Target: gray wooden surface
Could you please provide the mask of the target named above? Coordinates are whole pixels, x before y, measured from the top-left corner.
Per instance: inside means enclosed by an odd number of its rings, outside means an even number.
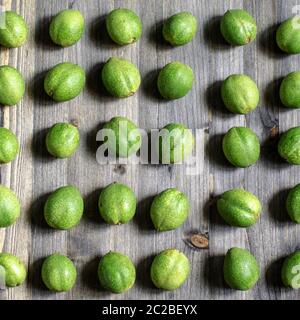
[[[21,153],[12,164],[1,166],[1,183],[15,190],[22,202],[22,216],[14,226],[0,230],[0,250],[13,253],[21,257],[28,267],[29,273],[26,285],[0,292],[0,299],[300,299],[300,293],[282,287],[279,275],[282,258],[299,247],[300,227],[288,221],[284,206],[287,189],[300,181],[299,167],[287,165],[278,158],[276,151],[278,133],[299,124],[300,116],[299,111],[282,109],[278,97],[278,86],[282,77],[289,72],[300,69],[299,56],[288,56],[279,52],[273,39],[277,24],[292,15],[292,8],[300,1],[288,0],[283,1],[265,0],[242,1],[194,0],[85,1],[51,0],[1,0],[1,4],[7,9],[15,10],[24,16],[30,27],[30,39],[21,49],[1,50],[1,63],[17,67],[25,77],[27,85],[26,95],[17,107],[1,108],[1,125],[14,130],[21,141]],[[95,155],[97,148],[95,137],[102,124],[115,115],[126,115],[144,129],[159,128],[170,122],[182,122],[194,129],[201,129],[198,150],[199,175],[188,175],[185,166],[132,165],[122,166],[97,164]],[[58,231],[48,228],[43,221],[43,206],[47,195],[56,188],[66,184],[73,184],[79,187],[86,201],[86,212],[79,226],[68,232]],[[256,194],[262,201],[264,210],[259,223],[247,230],[228,227],[217,217],[213,198],[225,190],[241,186]],[[149,220],[149,206],[154,195],[168,187],[177,187],[188,194],[191,204],[190,217],[183,227],[175,231],[164,233],[155,233]],[[133,221],[126,225],[108,226],[102,222],[97,211],[97,201],[100,189],[113,181],[125,182],[132,186],[139,199],[138,211]],[[149,269],[153,255],[168,247],[175,247],[185,252],[191,261],[192,267],[190,278],[179,290],[172,292],[159,291],[153,287],[149,278]],[[50,67],[62,61],[76,62],[85,68],[88,80],[85,91],[77,98],[69,102],[57,104],[48,99],[43,92],[43,77]],[[127,58],[138,65],[143,79],[139,93],[127,99],[115,99],[104,95],[99,79],[101,66],[112,55]],[[99,257],[110,250],[117,250],[129,255],[137,266],[137,280],[134,288],[123,295],[112,295],[102,290],[97,281],[96,270]],[[259,135],[262,145],[262,156],[257,164],[247,169],[236,169],[228,165],[221,152],[221,136],[234,125],[248,125]],[[228,289],[222,281],[222,266],[224,254],[232,245],[250,249],[261,265],[261,279],[252,291],[239,292]],[[260,107],[245,117],[230,114],[223,107],[219,97],[220,81],[233,73],[246,73],[257,81],[261,94]],[[196,75],[194,89],[183,99],[167,102],[159,99],[155,87],[157,70],[172,60],[180,60],[192,66]],[[224,43],[219,33],[219,18],[228,8],[245,8],[256,17],[258,28],[257,40],[250,45],[239,48],[232,48]],[[44,289],[40,277],[40,269],[43,258],[56,251],[66,254],[74,260],[78,270],[78,280],[73,290],[67,293],[54,294]],[[105,15],[115,7],[133,8],[143,20],[143,37],[137,44],[121,47],[114,45],[107,37],[104,26]],[[81,41],[74,46],[64,49],[52,45],[47,33],[50,16],[67,7],[81,10],[86,19],[86,31]],[[82,141],[79,151],[70,160],[55,160],[48,155],[44,146],[45,131],[53,124],[60,121],[77,121],[81,132]],[[166,45],[161,39],[161,22],[170,15],[181,10],[189,10],[198,18],[199,26],[197,35],[193,42],[185,46],[173,49]],[[192,232],[209,234],[209,250],[196,250],[187,244],[186,240]]]

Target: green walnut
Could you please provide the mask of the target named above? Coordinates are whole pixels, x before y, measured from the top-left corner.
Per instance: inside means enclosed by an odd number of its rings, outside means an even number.
[[[27,40],[28,36],[28,27],[22,16],[13,11],[7,11],[0,14],[4,20],[0,22],[3,24],[0,28],[0,45],[9,48],[14,48],[22,46]]]
[[[58,123],[51,127],[46,137],[46,144],[48,152],[55,157],[60,158],[67,158],[72,156],[78,148],[80,140],[80,135],[78,129],[74,125],[67,123]]]
[[[288,19],[281,24],[278,28],[276,34],[276,41],[279,48],[283,51],[289,54],[296,54],[300,53],[300,21],[299,16],[295,16]]]
[[[10,189],[4,186],[0,185],[0,228],[4,228],[14,224],[19,217],[20,215],[20,209],[21,209],[19,200],[14,192]]]
[[[98,276],[101,286],[105,289],[111,292],[116,293],[122,293],[132,288],[135,282],[136,276],[136,272],[135,267],[131,260],[127,256],[117,252],[109,252],[101,258],[98,268]]]
[[[235,74],[230,76],[222,83],[221,90],[221,96],[224,103],[228,110],[236,114],[246,114],[255,109],[259,102],[259,91],[255,82],[249,77],[245,75],[241,74]]]
[[[45,285],[49,290],[59,292],[65,292],[71,290],[74,285],[76,281],[77,276],[77,272],[76,268],[71,260],[66,256],[56,253],[54,253],[46,258],[43,263],[41,273],[42,279]]]
[[[22,76],[17,69],[9,66],[4,65],[0,67],[0,104],[8,106],[16,105],[23,97],[25,90],[25,82]]]
[[[285,286],[290,287],[294,289],[300,289],[300,251],[297,251],[285,258],[282,266],[281,273],[282,280]]]
[[[161,289],[168,290],[174,290],[178,288],[185,282],[189,275],[190,271],[190,263],[188,258],[181,252],[175,249],[168,249],[163,251],[155,257],[152,263],[151,268],[151,277],[152,281],[156,287]]]
[[[157,82],[157,86],[160,93],[163,98],[171,100],[172,99],[178,99],[184,97],[192,89],[194,78],[194,74],[192,69],[187,65],[177,61],[175,61],[170,63],[163,67],[159,73]]]
[[[128,9],[120,8],[114,10],[109,13],[106,19],[106,25],[107,31],[111,39],[116,43],[120,45],[125,45],[133,43],[137,41],[141,37],[142,33],[142,23],[140,19],[134,11]]]
[[[297,72],[293,72],[287,75],[283,80],[280,87],[280,98],[283,105],[290,108],[300,108],[300,73],[299,71]]]
[[[53,228],[59,229],[66,230],[70,229],[76,226],[80,221],[83,214],[84,207],[84,203],[81,195],[78,189],[73,186],[66,186],[58,189],[51,194],[48,198],[45,205],[44,210],[44,216],[47,224]]]
[[[170,123],[163,128],[160,132],[159,139],[159,154],[160,160],[163,164],[176,163],[181,162],[192,153],[195,141],[192,131],[184,125],[176,123]]]
[[[191,41],[194,37],[196,33],[197,29],[197,20],[191,13],[187,12],[181,12],[176,14],[169,17],[163,25],[163,29],[162,31],[164,39],[168,42],[173,46],[178,46],[186,44]]]
[[[19,151],[20,145],[19,147],[19,142],[17,138],[14,133],[13,133],[8,129],[4,128],[0,128],[0,163],[5,164],[3,163],[8,163],[15,159]]]
[[[100,195],[98,205],[100,214],[106,223],[111,224],[123,224],[128,222],[132,219],[135,214],[137,201],[134,193],[131,188],[126,185],[116,182],[109,185],[103,189]]]
[[[247,11],[239,9],[234,9],[232,10],[228,10],[224,15],[221,20],[221,32],[226,41],[230,44],[238,46],[242,46],[248,44],[256,38],[257,31],[257,27],[256,22],[254,19]]]
[[[239,227],[249,227],[256,223],[260,216],[262,208],[261,204],[259,200],[256,196],[249,192],[243,189],[235,189],[224,192],[217,201],[217,208],[220,215],[229,225]]]
[[[222,145],[224,154],[228,161],[234,166],[243,168],[248,167],[252,165],[259,159],[260,155],[260,143],[258,138],[256,134],[250,129],[246,127],[233,127],[224,136]]]
[[[120,157],[128,157],[137,152],[140,148],[142,143],[142,139],[141,134],[136,125],[132,121],[125,117],[118,116],[113,118],[105,124],[103,128],[109,130],[113,130],[107,133],[107,138],[106,136],[105,141],[108,145],[109,151]]]
[[[293,222],[300,224],[300,183],[290,190],[286,201],[286,205],[287,211],[289,215]]]
[[[250,289],[255,285],[258,280],[260,276],[260,268],[255,258],[248,250],[234,247],[229,250],[226,254],[223,268],[224,274],[224,278],[226,282],[232,289],[246,291]]]
[[[135,94],[139,87],[141,82],[141,78],[140,73],[136,66],[127,60],[115,57],[111,57],[104,65],[102,71],[102,81],[107,91],[112,95],[119,98],[125,98],[131,96]]]
[[[4,273],[5,285],[9,287],[15,287],[20,285],[25,281],[27,273],[25,266],[21,260],[17,257],[9,253],[0,253],[0,274]]]
[[[65,63],[61,63],[53,67],[47,74],[44,80],[44,88],[47,94],[51,97],[58,102],[62,102],[70,100],[78,96],[84,88],[86,79],[84,70],[78,65],[71,63],[67,62]]]
[[[281,157],[291,164],[298,165],[300,165],[300,127],[295,127],[286,131],[281,137],[278,144],[278,151]]]
[[[164,231],[173,230],[181,226],[186,220],[188,216],[189,212],[189,202],[187,197],[185,194],[174,188],[170,188],[162,192],[155,197],[152,203],[150,211],[150,215],[154,226],[158,231]]]
[[[58,13],[52,20],[50,24],[49,33],[52,40],[55,44],[65,47],[70,46],[74,44],[79,41],[83,34],[85,27],[85,23],[84,18],[81,13],[77,10],[70,9],[68,10],[64,10]]]

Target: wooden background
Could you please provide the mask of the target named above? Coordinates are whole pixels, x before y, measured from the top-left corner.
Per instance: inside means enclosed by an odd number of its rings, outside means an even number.
[[[256,0],[251,1],[191,0],[88,1],[49,0],[5,0],[0,2],[7,9],[15,10],[25,17],[30,29],[29,41],[21,49],[1,50],[1,63],[17,67],[25,77],[27,85],[26,95],[18,106],[1,108],[1,125],[12,129],[21,141],[21,151],[17,159],[10,164],[1,166],[1,183],[13,189],[21,199],[22,215],[16,224],[0,231],[0,249],[18,255],[28,265],[29,275],[25,285],[0,292],[0,299],[300,299],[300,291],[283,288],[280,279],[280,269],[283,257],[299,248],[300,227],[289,221],[284,206],[287,190],[300,181],[299,167],[286,164],[278,158],[276,148],[278,133],[299,124],[300,111],[283,109],[278,98],[278,87],[283,76],[300,68],[299,56],[287,56],[277,49],[274,39],[274,33],[279,23],[292,15],[292,9],[299,1]],[[96,161],[96,134],[103,123],[115,115],[126,115],[144,129],[159,128],[170,122],[181,122],[194,129],[201,129],[198,144],[198,175],[191,175],[183,165],[169,166],[147,165],[99,165]],[[86,203],[85,215],[78,227],[67,232],[50,229],[43,220],[43,206],[48,193],[65,184],[74,184],[80,188]],[[259,222],[248,230],[228,227],[218,218],[213,199],[222,192],[234,187],[243,187],[256,194],[263,202],[263,213]],[[154,195],[169,187],[177,187],[188,194],[191,204],[190,217],[183,227],[175,231],[164,233],[155,232],[149,219],[149,206]],[[103,223],[97,211],[97,201],[101,188],[114,181],[125,182],[134,188],[139,200],[138,211],[134,219],[128,225],[110,226]],[[175,247],[185,252],[192,264],[191,277],[178,291],[166,292],[155,289],[148,278],[152,256],[169,247]],[[87,87],[76,100],[58,104],[48,99],[43,92],[43,79],[46,71],[54,65],[64,61],[76,62],[84,67],[87,74]],[[98,284],[96,272],[99,257],[110,250],[117,250],[129,255],[137,266],[137,279],[135,287],[125,294],[113,295],[102,290]],[[139,66],[143,81],[137,94],[127,99],[117,99],[107,96],[101,87],[100,72],[102,64],[112,55],[127,58]],[[261,160],[249,169],[232,168],[225,160],[221,151],[221,137],[228,129],[237,125],[248,125],[259,135],[262,146]],[[252,291],[240,292],[231,290],[223,283],[222,268],[224,254],[233,245],[250,249],[261,265],[261,279]],[[219,96],[220,82],[232,73],[245,73],[255,78],[261,93],[260,107],[245,117],[231,114],[224,109]],[[179,100],[167,102],[158,98],[155,81],[158,69],[173,60],[179,60],[193,67],[196,76],[194,88],[187,96]],[[40,280],[40,268],[44,257],[57,251],[72,257],[78,269],[78,280],[73,290],[67,293],[56,294],[46,290]],[[245,47],[233,48],[224,43],[219,32],[219,18],[228,8],[245,8],[257,19],[258,33],[256,41]],[[104,20],[107,13],[117,7],[133,8],[143,20],[143,37],[137,44],[119,47],[111,42],[105,31]],[[74,46],[63,49],[52,44],[47,35],[50,17],[65,8],[78,8],[86,18],[86,31],[80,42]],[[80,148],[74,157],[68,160],[55,160],[46,153],[44,143],[46,129],[59,121],[75,121],[80,128],[82,140]],[[161,23],[166,17],[183,10],[189,10],[198,18],[199,26],[197,35],[193,42],[183,47],[171,48],[161,38]],[[207,233],[209,237],[209,250],[198,250],[189,245],[187,240],[192,233]]]

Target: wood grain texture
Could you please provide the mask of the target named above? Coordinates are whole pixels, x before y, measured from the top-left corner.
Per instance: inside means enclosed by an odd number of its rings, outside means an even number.
[[[284,206],[287,190],[300,181],[299,167],[287,165],[276,154],[277,130],[281,132],[300,123],[299,111],[282,109],[278,96],[278,87],[281,78],[289,72],[300,69],[299,56],[286,56],[276,48],[274,34],[278,23],[292,15],[292,8],[297,4],[296,0],[257,0],[249,1],[189,0],[89,1],[47,0],[3,0],[0,4],[7,9],[15,10],[24,16],[30,27],[30,40],[20,49],[0,50],[1,63],[17,67],[25,77],[27,85],[26,95],[18,107],[1,108],[1,125],[14,130],[21,142],[21,151],[17,159],[9,165],[1,166],[1,183],[13,189],[19,195],[22,205],[22,216],[14,226],[0,230],[0,249],[19,255],[28,266],[29,276],[25,285],[0,292],[0,299],[258,299],[300,299],[300,293],[281,287],[280,268],[283,257],[299,248],[300,238],[299,226],[288,221]],[[197,154],[199,175],[193,175],[187,166],[131,165],[99,165],[96,161],[96,134],[104,122],[117,115],[127,116],[144,129],[160,128],[170,122],[181,122],[193,129],[199,129]],[[79,226],[68,232],[58,231],[48,228],[43,219],[43,206],[48,193],[65,184],[77,185],[85,198],[86,212]],[[248,230],[228,227],[217,217],[214,198],[225,190],[236,187],[243,187],[254,193],[261,199],[264,209],[260,222]],[[175,231],[164,233],[155,233],[149,219],[149,206],[154,195],[169,187],[177,187],[188,194],[191,204],[190,217],[183,227]],[[139,198],[138,211],[132,223],[120,226],[108,226],[102,222],[97,211],[97,200],[101,189],[113,181],[119,181],[131,185]],[[191,276],[185,285],[173,292],[160,291],[154,288],[149,277],[149,268],[154,255],[168,247],[175,247],[186,253],[192,264]],[[49,68],[62,61],[70,61],[82,65],[88,74],[86,90],[77,99],[64,103],[54,103],[43,93],[43,77]],[[239,292],[228,289],[222,279],[222,265],[225,252],[234,245],[251,249],[261,265],[261,279],[253,291]],[[98,284],[96,272],[99,258],[109,250],[117,250],[129,255],[137,266],[137,281],[135,287],[125,294],[113,295],[102,290]],[[125,57],[138,65],[143,79],[141,87],[137,94],[127,99],[115,99],[106,95],[101,87],[100,76],[101,65],[111,56]],[[257,164],[247,169],[236,169],[227,164],[221,150],[222,135],[234,125],[248,125],[259,135],[262,145],[262,156]],[[261,94],[260,107],[246,116],[232,115],[225,110],[219,95],[220,82],[233,73],[246,73],[257,81]],[[158,69],[173,60],[183,61],[193,68],[196,78],[193,90],[184,98],[169,102],[159,99],[155,88]],[[78,281],[72,292],[55,294],[45,290],[40,277],[41,263],[46,256],[57,251],[73,259],[78,270]],[[220,16],[229,8],[244,8],[255,16],[258,26],[257,40],[245,47],[233,48],[224,43],[219,31]],[[104,20],[107,13],[117,7],[133,8],[143,20],[143,37],[138,43],[123,47],[115,46],[106,34]],[[49,21],[54,14],[65,8],[78,8],[86,18],[86,31],[82,39],[74,46],[63,49],[52,44],[48,35]],[[44,143],[45,133],[50,126],[59,121],[77,121],[83,142],[75,156],[67,160],[55,160],[47,154]],[[198,18],[199,26],[197,35],[193,42],[183,47],[171,48],[162,41],[161,26],[163,19],[181,10],[189,10]],[[186,240],[193,233],[209,234],[209,250],[197,250],[191,247]]]

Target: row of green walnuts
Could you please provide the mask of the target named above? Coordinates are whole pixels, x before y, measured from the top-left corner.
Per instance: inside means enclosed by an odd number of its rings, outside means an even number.
[[[112,40],[119,45],[127,45],[135,42],[139,40],[142,34],[142,22],[138,15],[133,11],[128,9],[120,8],[112,11],[107,15],[106,22],[106,28],[109,35]],[[58,45],[65,47],[73,45],[81,39],[85,29],[85,20],[81,13],[77,10],[70,9],[59,12],[51,21],[49,29],[49,34],[53,42]],[[182,12],[172,16],[164,23],[163,30],[163,35],[166,41],[174,46],[183,45],[191,41],[195,36],[197,29],[197,19],[190,13],[186,12]],[[2,28],[0,32],[0,45],[11,48],[19,47],[25,43],[28,37],[28,26],[22,17],[13,11],[7,11],[1,14],[5,16],[5,22],[6,28]]]
[[[65,186],[57,189],[48,197],[44,207],[44,216],[45,220],[49,226],[56,229],[67,230],[71,229],[78,225],[83,215],[84,209],[84,201],[78,189],[73,186]],[[124,184],[115,182],[109,185],[102,190],[99,197],[98,204],[99,213],[105,222],[112,225],[125,224],[132,220],[136,213],[137,201],[136,195],[131,188]],[[189,214],[189,202],[185,194],[174,188],[170,188],[158,194],[153,200],[150,211],[150,215],[154,226],[157,231],[166,231],[173,230],[180,227],[186,220]],[[0,185],[0,228],[8,227],[15,223],[20,216],[21,210],[20,201],[14,192],[9,188]]]
[[[187,279],[190,273],[190,263],[185,254],[175,249],[166,249],[158,254],[153,260],[150,269],[150,276],[153,283],[157,288],[165,290],[174,290],[179,288]],[[122,253],[110,251],[101,258],[98,265],[98,277],[101,287],[110,292],[115,293],[122,293],[132,288],[136,280],[136,269],[131,259]],[[255,257],[248,250],[235,247],[228,250],[225,256],[223,267],[223,272],[224,280],[232,289],[246,291],[252,288],[256,284],[260,277],[260,268]],[[49,290],[57,292],[65,292],[71,290],[75,284],[77,279],[77,270],[73,261],[68,257],[59,253],[55,253],[45,258],[41,270],[41,276],[45,285]],[[6,286],[13,287],[21,285],[26,279],[27,273],[26,268],[22,261],[17,257],[8,253],[0,253],[0,272],[4,277]],[[285,285],[294,289],[299,289],[300,285],[299,269],[300,261],[300,250],[286,257],[283,263],[281,271],[282,280]]]
[[[255,19],[246,11],[241,9],[233,9],[227,11],[221,19],[220,26],[221,32],[226,41],[230,44],[240,46],[245,45],[253,41],[256,37],[257,31],[257,27]],[[142,34],[142,22],[140,18],[134,11],[124,8],[120,8],[111,11],[106,18],[106,29],[111,39],[116,43],[120,45],[127,45],[135,42],[139,40]],[[49,33],[52,40],[55,44],[65,47],[73,45],[81,39],[85,29],[85,20],[81,13],[77,10],[70,9],[59,12],[52,20],[50,24]],[[197,31],[197,20],[190,12],[180,12],[169,17],[163,24],[162,33],[165,40],[173,46],[179,46],[187,44],[194,38]],[[4,20],[7,27],[0,30],[0,45],[11,48],[19,47],[26,42],[28,35],[28,26],[22,17],[13,11],[6,11]],[[276,34],[276,40],[279,47],[287,53],[292,54],[300,53],[300,46],[299,42],[300,36],[300,21],[298,16],[290,18],[282,23],[279,27]]]
[[[55,102],[63,102],[71,100],[78,96],[85,87],[86,79],[85,72],[81,66],[68,62],[64,62],[56,65],[47,72],[44,81],[44,90]],[[115,97],[124,98],[134,95],[139,88],[141,83],[141,76],[137,67],[128,60],[116,57],[110,57],[103,67],[98,80],[102,79],[102,82],[108,92]],[[192,89],[194,78],[194,72],[189,66],[178,61],[173,61],[162,68],[157,79],[157,87],[162,97],[169,100],[182,98]],[[23,77],[17,69],[10,66],[4,65],[0,67],[0,104],[10,106],[15,105],[20,102],[24,95],[25,91],[25,82]]]
[[[48,225],[57,229],[67,230],[75,227],[81,220],[84,210],[84,201],[78,189],[72,186],[66,186],[58,189],[49,196],[45,204],[44,211],[44,218]],[[262,205],[257,197],[248,191],[241,189],[234,189],[224,192],[219,198],[217,204],[218,211],[220,215],[228,224],[232,226],[245,228],[254,225],[260,217],[262,209]],[[170,231],[178,228],[187,220],[189,213],[189,202],[185,194],[174,188],[170,188],[158,194],[153,200],[150,211],[150,215],[154,226],[157,231]],[[135,217],[137,201],[136,197],[132,189],[125,185],[120,183],[112,183],[103,189],[99,197],[98,206],[100,214],[103,219],[106,223],[114,225],[127,223]],[[20,202],[16,195],[11,189],[0,185],[0,228],[8,227],[15,223],[20,216],[21,208]],[[292,221],[298,224],[300,223],[300,185],[296,185],[289,193],[286,202],[287,211]]]
[[[130,289],[134,285],[136,278],[136,269],[131,259],[122,253],[110,251],[100,259],[98,267],[98,277],[102,288],[113,293],[122,293]],[[190,263],[187,257],[181,252],[175,249],[166,249],[156,256],[153,261],[151,267],[151,277],[152,281],[157,288],[168,290],[174,290],[180,287],[186,280],[190,272]],[[68,257],[58,253],[54,253],[46,258],[42,264],[41,275],[44,284],[49,290],[59,292],[65,292],[72,289],[76,282],[77,276],[77,270],[72,260]],[[17,257],[8,253],[0,253],[0,265],[4,270],[4,277],[6,286],[11,287],[15,287],[21,285],[26,279],[27,273],[26,268],[22,261]],[[0,274],[3,271],[0,267]]]

